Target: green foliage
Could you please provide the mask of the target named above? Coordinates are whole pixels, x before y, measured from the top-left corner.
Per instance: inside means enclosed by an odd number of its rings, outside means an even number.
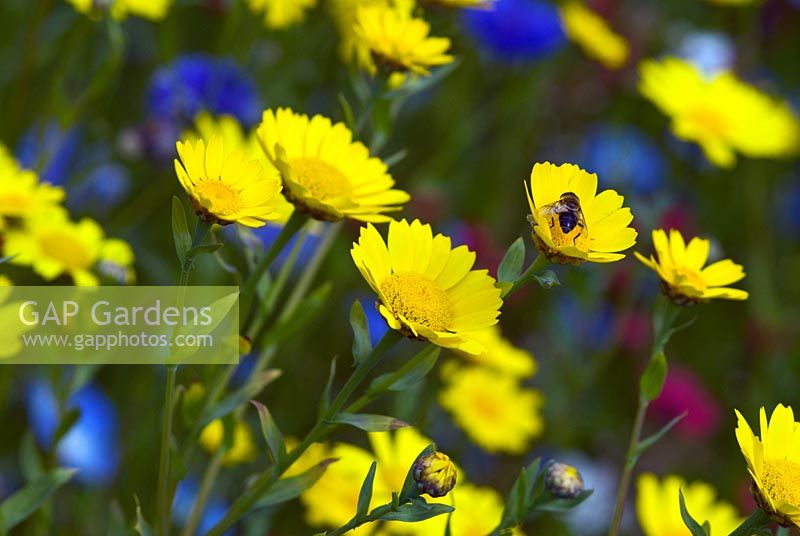
[[[72,469],[57,468],[31,482],[0,503],[0,521],[4,533],[8,532],[29,517],[33,513],[60,488],[72,479],[76,471]]]

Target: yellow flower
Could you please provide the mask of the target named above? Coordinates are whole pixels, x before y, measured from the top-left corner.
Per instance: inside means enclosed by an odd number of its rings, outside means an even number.
[[[526,191],[531,212],[529,219],[533,228],[532,236],[539,250],[552,261],[563,264],[578,264],[586,261],[603,263],[617,261],[625,257],[619,253],[633,246],[638,233],[629,226],[633,219],[630,209],[622,206],[624,198],[613,190],[605,190],[597,194],[597,175],[586,171],[573,164],[554,165],[547,162],[535,164],[531,172],[530,191],[526,185]]]
[[[355,29],[358,10],[363,6],[380,6],[394,9],[406,17],[411,17],[415,4],[415,0],[329,0],[327,4],[340,36],[340,44],[339,49],[342,59],[346,62],[350,62],[356,59],[362,64],[368,63],[370,54],[369,48],[359,42]],[[404,73],[392,73],[396,76],[402,76]]]
[[[41,213],[60,209],[57,205],[64,199],[64,192],[62,188],[39,182],[37,175],[32,171],[22,169],[16,161],[1,144],[0,146],[0,222],[5,220],[26,219]]]
[[[664,230],[653,230],[652,237],[658,259],[651,255],[649,259],[636,252],[636,257],[647,266],[657,272],[662,281],[662,288],[665,294],[678,304],[687,304],[717,298],[743,300],[748,298],[748,293],[742,290],[726,287],[746,277],[742,266],[728,259],[718,261],[704,268],[708,258],[711,242],[696,237],[686,244],[680,232],[673,229],[668,237]]]
[[[133,284],[136,280],[136,276],[133,268],[134,260],[134,253],[130,245],[125,241],[118,239],[107,239],[102,244],[99,257],[98,271],[102,274],[106,275],[120,284]]]
[[[210,139],[207,150],[203,139],[193,145],[189,142],[177,142],[177,149],[180,159],[174,159],[175,169],[182,186],[189,196],[195,211],[203,221],[221,224],[239,223],[249,227],[261,227],[268,221],[276,221],[280,216],[279,209],[281,184],[277,177],[268,175],[259,161],[254,159],[241,149],[226,154],[221,137]]]
[[[4,275],[0,275],[0,287],[4,287],[13,286],[12,282],[8,277]]]
[[[28,221],[26,229],[12,230],[5,235],[4,255],[16,255],[10,262],[14,264],[30,265],[36,273],[49,282],[64,274],[69,275],[77,286],[93,286],[98,284],[98,277],[91,271],[100,258],[106,240],[102,228],[93,220],[85,218],[76,223],[68,220],[64,212],[54,211]]]
[[[602,17],[587,7],[581,0],[569,0],[560,7],[560,14],[563,26],[568,37],[582,48],[587,55],[597,60],[606,67],[612,69],[619,69],[625,64],[629,56],[629,47],[627,41],[621,36],[613,31]]]
[[[392,329],[398,330],[406,336],[426,340],[443,347],[454,348],[470,354],[482,354],[486,349],[473,338],[473,334],[496,323],[502,301],[494,280],[486,270],[472,270],[476,255],[463,245],[452,249],[450,238],[440,234],[433,236],[431,226],[415,219],[411,224],[403,220],[389,224],[388,244],[371,224],[361,229],[359,240],[351,250],[351,255],[358,269],[378,296],[378,310]]]
[[[246,424],[240,421],[236,421],[233,434],[232,443],[230,447],[223,455],[221,460],[224,465],[235,465],[252,462],[257,458],[257,452],[251,430]],[[199,442],[204,449],[210,453],[214,453],[222,446],[225,435],[225,427],[221,419],[216,419],[207,425],[202,431],[199,438]]]
[[[671,129],[678,138],[699,144],[709,161],[720,167],[731,168],[736,162],[736,151],[746,156],[779,158],[792,156],[800,152],[800,123],[787,103],[774,98],[741,81],[732,72],[722,72],[707,78],[693,64],[677,58],[667,58],[662,61],[647,60],[641,64],[639,91],[671,118]]]
[[[268,28],[275,29],[283,29],[299,23],[304,20],[306,11],[312,8],[317,4],[317,0],[248,0],[249,5],[252,12],[257,14],[263,12],[264,16],[264,23]]]
[[[114,19],[121,20],[126,19],[128,15],[132,15],[156,21],[161,20],[165,18],[173,0],[112,0],[109,2],[98,2],[95,0],[66,0],[71,4],[80,12],[93,18],[98,17],[101,13],[97,5],[107,4],[111,14]]]
[[[760,411],[760,422],[761,434],[760,438],[756,436],[743,416],[737,410],[738,424],[736,431],[736,437],[747,463],[749,472],[753,480],[752,490],[759,506],[777,522],[785,526],[793,525],[800,527],[800,477],[800,423],[796,422],[792,408],[779,404],[774,410],[768,422],[764,407]]]
[[[530,441],[541,434],[543,427],[542,419],[539,412],[542,404],[542,395],[537,391],[521,387],[515,379],[485,368],[472,366],[461,368],[446,366],[441,370],[445,385],[439,394],[439,401],[442,407],[452,414],[454,420],[478,446],[489,452],[507,452],[519,455],[528,449]]]
[[[318,115],[311,118],[281,107],[277,112],[266,110],[256,134],[266,155],[280,171],[284,187],[284,195],[297,209],[308,213],[316,219],[333,221],[345,218],[373,222],[385,222],[391,219],[383,213],[397,210],[411,198],[406,192],[392,188],[395,184],[384,163],[378,158],[370,156],[369,151],[362,143],[352,141],[353,135],[343,123],[333,123],[327,118]]]
[[[354,31],[360,44],[371,52],[360,59],[364,69],[374,74],[379,66],[389,72],[408,71],[421,75],[429,75],[429,68],[453,62],[453,56],[446,54],[450,46],[450,39],[430,37],[430,25],[422,19],[408,16],[393,8],[379,5],[361,7],[357,12]]]
[[[272,181],[280,181],[280,174],[278,170],[266,156],[260,146],[254,128],[249,134],[245,133],[243,128],[235,117],[228,115],[213,116],[207,112],[201,112],[194,120],[194,130],[184,131],[182,139],[193,144],[200,140],[210,140],[220,136],[222,140],[225,153],[225,157],[238,150],[242,150],[248,157],[258,161],[263,165],[265,176]],[[286,224],[295,207],[286,200],[281,192],[276,200],[275,210],[279,215],[274,224]]]
[[[496,325],[474,333],[473,338],[486,349],[480,355],[460,354],[474,364],[490,368],[500,373],[517,378],[526,378],[534,375],[537,369],[537,364],[532,354],[524,349],[518,348],[502,335],[500,327]]]
[[[648,473],[639,476],[636,505],[640,527],[645,536],[690,536],[690,532],[682,520],[679,499],[679,491],[683,492],[688,512],[700,523],[709,522],[713,534],[725,535],[731,533],[743,520],[732,505],[717,499],[717,494],[713,487],[703,482],[686,483],[682,478],[673,475],[667,476],[661,481],[653,474]]]

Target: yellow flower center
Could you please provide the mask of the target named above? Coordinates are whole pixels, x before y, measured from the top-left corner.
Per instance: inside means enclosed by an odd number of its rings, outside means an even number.
[[[203,206],[216,215],[221,216],[231,215],[236,213],[242,208],[242,202],[238,191],[234,190],[231,186],[217,179],[203,179],[195,184],[195,193],[202,206]]]
[[[765,491],[773,501],[782,501],[795,507],[800,507],[800,488],[797,484],[800,480],[800,463],[787,460],[770,460],[764,462],[764,468],[762,476],[762,491]]]
[[[676,285],[683,287],[684,286],[688,286],[701,291],[705,290],[707,286],[700,273],[694,270],[679,266],[674,268],[676,282],[675,280]]]
[[[350,183],[346,176],[335,167],[318,158],[308,158],[302,157],[291,160],[290,164],[293,174],[294,181],[306,188],[314,198],[322,201],[347,194],[350,188]]]
[[[94,258],[92,252],[88,251],[84,244],[77,240],[70,234],[56,230],[40,235],[39,240],[39,245],[43,256],[58,262],[67,270],[80,269],[87,269],[93,264]]]
[[[410,272],[393,274],[381,283],[381,291],[386,300],[385,305],[391,309],[395,314],[401,315],[408,320],[422,325],[432,330],[441,332],[447,330],[452,320],[452,308],[446,293],[433,281],[422,275]]]
[[[689,116],[695,124],[699,125],[704,128],[707,132],[716,136],[721,136],[726,134],[729,129],[729,123],[723,114],[712,108],[705,106],[699,106],[688,112]]]

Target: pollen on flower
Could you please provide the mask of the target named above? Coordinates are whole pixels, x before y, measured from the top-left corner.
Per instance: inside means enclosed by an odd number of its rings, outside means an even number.
[[[39,237],[39,243],[43,256],[59,261],[63,266],[69,270],[90,268],[93,262],[91,254],[86,250],[85,246],[76,240],[71,234],[56,231],[43,234]]]
[[[800,482],[800,463],[795,462],[788,460],[765,460],[762,478],[762,490],[769,494],[773,501],[782,501],[795,507],[800,507],[800,487],[797,486],[797,482]]]
[[[292,159],[290,163],[293,174],[293,180],[309,190],[314,197],[320,200],[324,200],[342,196],[350,190],[350,185],[348,180],[342,172],[321,159],[301,157]]]
[[[195,192],[199,199],[202,205],[208,208],[212,208],[215,213],[222,215],[231,215],[237,213],[242,207],[241,195],[222,180],[206,179],[197,182],[195,185]]]
[[[381,291],[386,300],[385,305],[395,313],[403,316],[408,320],[422,325],[439,332],[444,331],[450,326],[453,314],[450,302],[445,292],[433,281],[422,275],[414,273],[396,273],[388,277],[381,285]]]

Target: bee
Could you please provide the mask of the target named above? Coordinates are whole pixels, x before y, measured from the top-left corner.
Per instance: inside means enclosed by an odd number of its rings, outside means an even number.
[[[554,242],[558,245],[571,245],[578,246],[588,239],[588,231],[583,213],[577,195],[571,191],[561,194],[559,201],[543,206],[539,211],[548,220]]]

